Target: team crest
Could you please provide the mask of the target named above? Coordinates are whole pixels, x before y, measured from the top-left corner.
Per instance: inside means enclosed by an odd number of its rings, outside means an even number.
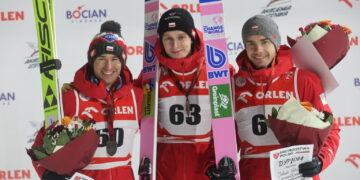
[[[235,82],[236,86],[241,87],[243,87],[246,83],[246,79],[244,77],[238,76],[237,78],[236,76]]]

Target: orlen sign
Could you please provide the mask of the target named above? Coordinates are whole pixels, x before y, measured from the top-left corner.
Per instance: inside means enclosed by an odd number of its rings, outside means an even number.
[[[18,170],[0,170],[0,180],[15,179],[31,179],[31,174],[29,169],[20,169]]]
[[[0,11],[0,20],[3,21],[20,21],[24,20],[24,11],[8,11],[6,12]]]
[[[173,8],[182,8],[190,12],[191,13],[200,13],[200,7],[199,3],[194,3],[190,4],[174,4],[170,7]],[[160,7],[164,9],[165,10],[171,9],[165,5],[166,4],[160,3]]]
[[[127,54],[128,56],[137,55],[143,55],[143,46],[139,46],[140,45],[136,46],[127,46]]]

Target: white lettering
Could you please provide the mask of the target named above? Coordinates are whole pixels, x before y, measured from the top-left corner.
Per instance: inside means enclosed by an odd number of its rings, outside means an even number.
[[[118,114],[133,114],[134,112],[134,110],[132,106],[118,106],[116,107],[115,108],[115,112],[113,113]]]
[[[257,99],[264,99],[262,98],[269,99],[291,99],[289,98],[294,97],[293,92],[289,91],[268,91],[264,94],[263,92],[256,92],[255,96],[256,96]]]

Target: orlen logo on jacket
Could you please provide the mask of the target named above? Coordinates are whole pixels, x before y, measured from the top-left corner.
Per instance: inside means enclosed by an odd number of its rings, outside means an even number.
[[[262,11],[261,14],[271,17],[276,17],[287,16],[289,12],[292,7],[291,2],[293,0],[269,0],[269,1],[265,6]]]
[[[69,21],[70,19],[72,23],[81,23],[94,22],[98,22],[102,21],[103,17],[105,19],[107,16],[107,10],[105,9],[87,9],[83,7],[86,5],[80,5],[82,6],[78,6],[75,10],[70,10],[66,11],[66,17]]]
[[[23,21],[25,16],[24,11],[0,11],[0,20],[3,21]]]
[[[200,13],[200,7],[199,3],[194,3],[190,4],[174,4],[170,7],[173,8],[182,8],[190,12],[191,13]],[[165,11],[171,9],[163,3],[160,3],[160,7],[165,10]]]
[[[10,103],[15,101],[15,92],[0,92],[0,105],[10,105]]]

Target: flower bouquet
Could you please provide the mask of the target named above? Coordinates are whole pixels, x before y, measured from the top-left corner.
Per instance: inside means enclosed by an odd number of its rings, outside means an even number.
[[[273,131],[280,144],[285,147],[296,145],[309,144],[314,144],[314,149],[313,154],[317,155],[323,145],[323,143],[326,139],[331,128],[333,120],[332,114],[325,111],[319,111],[312,107],[311,103],[305,102],[299,102],[295,99],[291,98],[281,106],[278,110],[275,108],[272,109],[272,114],[268,116],[268,125]]]
[[[92,127],[95,122],[94,120],[82,120],[77,117],[69,118],[71,117],[64,117],[61,121],[57,121],[50,125],[45,131],[42,138],[42,145],[28,149],[27,152],[30,157],[40,165],[46,169],[62,175],[72,175],[76,171],[85,167],[90,161],[94,154],[99,142],[99,137]]]
[[[351,30],[347,27],[333,24],[330,20],[318,21],[320,22],[311,23],[304,28],[300,27],[299,30],[301,32],[302,36],[307,35],[327,65],[331,69],[336,65],[344,58],[348,51],[350,47],[349,42],[348,35],[351,34]],[[297,42],[297,40],[301,38],[301,36],[295,39],[287,37],[288,42],[291,47]]]

